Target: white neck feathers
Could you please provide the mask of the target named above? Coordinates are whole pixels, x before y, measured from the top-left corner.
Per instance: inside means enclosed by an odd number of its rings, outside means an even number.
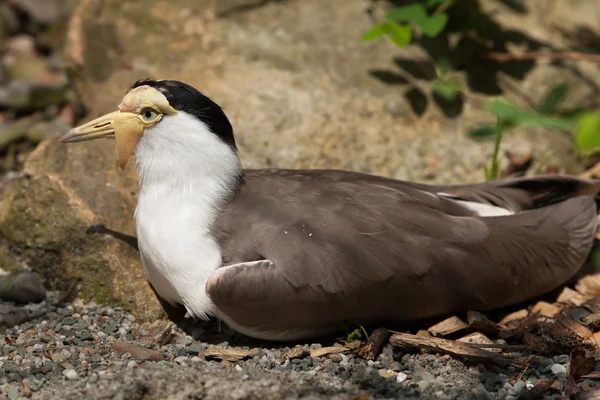
[[[236,190],[241,172],[240,160],[234,149],[210,131],[207,125],[195,117],[184,112],[173,115],[165,116],[161,122],[145,131],[135,150],[135,154],[140,184],[140,192],[136,214],[138,242],[141,254],[149,279],[161,297],[171,302],[184,304],[192,315],[202,318],[212,314],[214,309],[204,289],[205,283],[213,272],[221,266],[221,252],[210,232],[215,217],[222,204]]]

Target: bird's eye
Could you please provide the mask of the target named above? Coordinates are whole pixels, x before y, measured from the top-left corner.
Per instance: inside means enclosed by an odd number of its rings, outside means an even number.
[[[155,111],[151,109],[144,109],[141,114],[144,121],[149,122],[155,120],[158,115],[159,114]]]

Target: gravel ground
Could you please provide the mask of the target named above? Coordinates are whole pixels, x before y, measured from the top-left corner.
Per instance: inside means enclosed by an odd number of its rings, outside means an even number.
[[[328,343],[298,345],[293,351],[306,357],[289,360],[285,356],[292,348],[254,341],[234,333],[225,326],[214,322],[195,327],[189,335],[178,327],[172,327],[170,340],[163,345],[153,343],[135,332],[139,326],[132,315],[123,310],[78,302],[59,306],[57,293],[49,293],[45,302],[25,306],[35,318],[5,331],[0,338],[0,398],[10,400],[25,397],[44,399],[162,399],[245,399],[318,398],[341,399],[399,398],[476,399],[515,399],[542,378],[556,379],[567,390],[566,371],[570,359],[566,354],[552,358],[538,357],[524,373],[512,367],[503,370],[475,365],[468,365],[449,357],[423,353],[405,353],[388,345],[374,362],[344,354],[336,354],[315,358],[306,355],[310,350],[335,344],[333,340]],[[201,353],[216,346],[234,346],[239,349],[255,349],[253,355],[243,361],[233,362],[206,359]],[[595,387],[595,381],[585,381],[577,385]],[[560,391],[549,392],[552,398],[559,398]]]

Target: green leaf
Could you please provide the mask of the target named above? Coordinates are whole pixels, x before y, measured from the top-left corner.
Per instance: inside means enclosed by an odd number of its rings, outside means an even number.
[[[362,36],[362,41],[368,41],[376,39],[386,34],[396,46],[400,48],[405,47],[410,41],[412,37],[412,31],[410,25],[400,25],[391,21],[385,21],[374,26],[374,27]]]
[[[513,125],[530,126],[537,126],[554,130],[568,130],[573,128],[573,121],[567,118],[547,116],[539,114],[534,111],[526,109],[522,109],[515,105],[502,100],[492,100],[486,103],[486,107],[502,121]]]
[[[444,57],[437,61],[436,72],[439,77],[443,77],[453,71],[450,60],[448,58]]]
[[[390,28],[387,33],[389,38],[396,46],[400,48],[404,47],[411,41],[412,35],[412,28],[408,25],[399,25],[395,23],[390,23]]]
[[[509,121],[517,119],[524,114],[523,113],[522,110],[517,106],[507,102],[499,100],[491,100],[486,103],[486,108],[491,112],[498,116],[502,120],[509,120]]]
[[[462,87],[460,81],[453,79],[445,79],[443,80],[439,79],[434,81],[432,89],[436,93],[440,96],[447,100],[451,101],[455,99],[459,93]]]
[[[440,13],[432,16],[428,18],[421,23],[419,25],[422,30],[424,34],[430,37],[434,37],[438,35],[445,27],[447,23],[448,19],[448,15],[444,13]]]
[[[590,155],[599,151],[600,151],[600,112],[589,112],[579,118],[577,129],[575,133],[575,142],[580,152],[585,155]]]
[[[565,131],[570,130],[574,128],[575,124],[573,120],[564,118],[547,116],[539,115],[534,115],[524,118],[519,121],[521,125],[528,126],[537,126],[553,130]]]
[[[591,259],[593,264],[596,269],[599,269],[600,267],[600,249],[595,249],[597,250],[594,250],[591,256]]]
[[[420,4],[411,4],[406,6],[398,7],[386,14],[385,18],[397,22],[413,22],[420,26],[428,17],[426,10],[424,5]]]
[[[568,85],[564,84],[558,84],[551,89],[542,101],[538,107],[539,111],[546,114],[555,112],[557,107],[565,100],[568,94],[569,89]]]
[[[386,34],[386,27],[388,23],[389,22],[384,22],[374,25],[369,31],[365,33],[361,39],[363,41],[370,41],[378,38]]]
[[[588,109],[581,107],[574,107],[576,108],[566,110],[559,113],[557,114],[564,118],[571,119],[577,119],[587,112],[589,110]]]
[[[500,135],[504,132],[505,128],[506,127],[494,125],[492,126],[486,126],[474,129],[469,132],[469,136],[474,139],[486,139]]]

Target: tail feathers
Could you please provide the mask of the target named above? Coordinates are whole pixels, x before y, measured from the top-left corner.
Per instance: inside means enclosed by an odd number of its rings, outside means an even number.
[[[547,293],[565,283],[579,271],[588,257],[593,246],[598,222],[596,204],[591,196],[574,197],[555,205],[535,210],[525,211],[515,215],[485,218],[492,233],[488,242],[484,244],[483,249],[487,262],[496,266],[494,274],[488,277],[496,282],[499,287],[497,294],[487,293],[488,304],[495,307],[512,305]],[[489,282],[481,287],[490,287]]]
[[[600,207],[600,179],[585,179],[572,176],[548,175],[504,180],[492,181],[483,183],[445,187],[441,191],[461,200],[477,202],[503,208],[515,212],[540,208],[555,204],[579,196],[590,196],[595,197],[596,202]]]

